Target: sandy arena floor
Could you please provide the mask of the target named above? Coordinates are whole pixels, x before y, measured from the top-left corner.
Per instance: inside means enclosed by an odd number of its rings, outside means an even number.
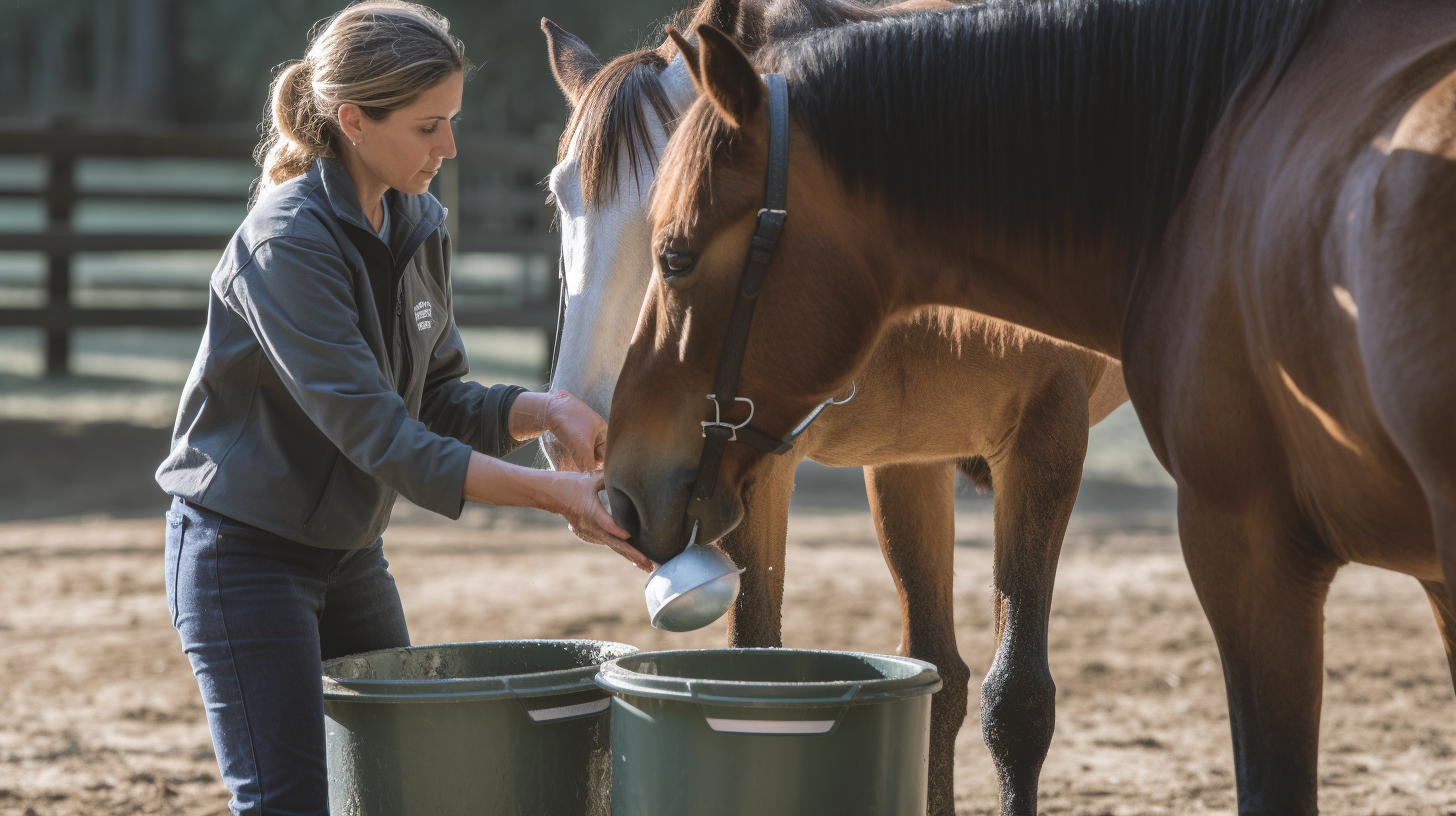
[[[226,810],[196,688],[167,618],[161,571],[160,522],[142,519],[84,519],[61,521],[11,521],[0,527],[0,814],[222,814]],[[1053,615],[1051,665],[1059,688],[1057,733],[1042,779],[1042,812],[1076,814],[1233,813],[1234,796],[1227,722],[1217,656],[1164,516],[1153,515],[1143,524],[1089,514],[1076,518],[1062,563]],[[1373,569],[1351,568],[1337,580],[1329,607],[1320,800],[1325,814],[1456,814],[1456,707],[1433,621],[1415,581]],[[402,524],[387,538],[416,643],[558,636],[616,639],[646,648],[720,645],[723,626],[681,636],[653,631],[644,618],[639,576],[620,559],[520,513],[479,513],[456,525]],[[898,643],[898,608],[866,514],[858,510],[826,511],[798,510],[791,526],[785,631],[788,645],[892,652]],[[960,646],[974,672],[984,672],[989,658],[990,517],[974,502],[960,518],[956,576]],[[994,776],[973,715],[959,740],[957,798],[963,814],[994,813]]]

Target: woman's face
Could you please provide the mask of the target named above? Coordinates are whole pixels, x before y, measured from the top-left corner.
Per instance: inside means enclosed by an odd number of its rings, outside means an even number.
[[[373,120],[351,105],[340,109],[340,124],[346,135],[355,144],[346,148],[354,151],[359,167],[385,186],[409,194],[424,194],[444,159],[455,158],[456,152],[451,120],[461,110],[464,76],[458,72],[423,93],[410,105],[392,112],[382,120]]]

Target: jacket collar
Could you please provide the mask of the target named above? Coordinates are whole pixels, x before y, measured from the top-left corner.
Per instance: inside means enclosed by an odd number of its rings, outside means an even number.
[[[407,262],[428,235],[438,229],[445,220],[446,209],[430,194],[407,194],[391,189],[385,193],[385,204],[391,208],[391,228],[387,243],[400,264]],[[309,174],[318,176],[334,214],[339,220],[378,237],[362,211],[356,187],[342,163],[333,158],[317,158]]]

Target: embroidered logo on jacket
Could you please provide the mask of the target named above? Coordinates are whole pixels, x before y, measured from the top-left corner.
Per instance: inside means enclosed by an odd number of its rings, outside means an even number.
[[[433,327],[432,314],[432,304],[428,301],[421,301],[414,306],[414,316],[417,323],[417,331],[425,331]]]

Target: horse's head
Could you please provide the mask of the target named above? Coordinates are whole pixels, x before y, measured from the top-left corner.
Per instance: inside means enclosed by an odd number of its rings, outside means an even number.
[[[671,39],[658,48],[630,52],[603,64],[583,41],[544,18],[542,24],[552,71],[573,112],[558,149],[558,162],[548,177],[561,234],[562,317],[550,388],[570,391],[608,419],[612,392],[629,344],[652,270],[648,196],[672,123],[698,96],[684,61]],[[720,22],[731,30],[740,13],[738,0],[705,0],[693,17]],[[555,462],[556,445],[548,434],[543,449]]]
[[[764,454],[736,442],[727,445],[713,491],[692,497],[704,439],[702,422],[716,419],[712,392],[744,266],[764,202],[769,139],[769,91],[755,68],[731,38],[710,26],[699,26],[699,48],[673,33],[702,97],[686,114],[664,153],[652,202],[652,277],[613,397],[607,457],[607,476],[613,514],[643,552],[660,563],[680,552],[695,521],[702,541],[713,541],[736,526],[742,515],[740,492]],[[865,271],[875,262],[853,238],[867,229],[843,202],[847,192],[796,126],[790,138],[785,226],[772,263],[757,295],[739,379],[738,395],[753,401],[753,426],[783,439],[826,399],[848,392],[852,375],[872,348],[885,317],[882,284]],[[722,421],[738,424],[749,418],[748,403],[722,404]]]
[[[548,179],[562,236],[561,267],[564,297],[560,340],[556,347],[551,389],[567,389],[608,419],[612,394],[653,269],[648,197],[674,121],[694,102],[698,93],[682,53],[670,38],[656,48],[631,51],[604,64],[586,43],[545,18],[542,22],[551,69],[573,112],[558,149],[558,162]],[[679,17],[691,26],[705,22],[737,36],[750,51],[772,40],[795,36],[807,30],[876,16],[874,9],[822,0],[776,0],[772,3],[734,0],[705,0]],[[555,461],[556,441],[548,434],[543,440],[547,457]]]
[[[548,21],[542,21],[553,71],[573,110],[548,184],[556,207],[561,239],[563,314],[551,388],[570,390],[605,417],[609,412],[611,394],[645,290],[650,266],[650,238],[646,196],[653,182],[656,160],[667,142],[667,122],[674,116],[674,103],[685,107],[694,96],[685,69],[678,68],[689,95],[672,99],[671,86],[662,81],[670,65],[657,51],[647,50],[624,55],[603,65],[583,42]]]

